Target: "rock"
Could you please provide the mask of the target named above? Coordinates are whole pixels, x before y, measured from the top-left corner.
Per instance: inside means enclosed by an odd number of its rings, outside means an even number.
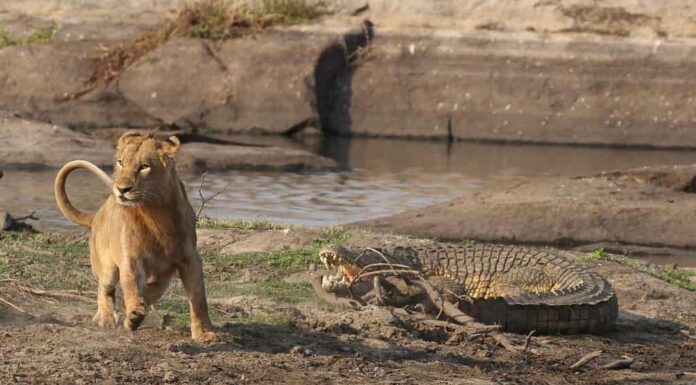
[[[177,165],[180,169],[192,171],[233,169],[238,170],[291,171],[316,170],[323,170],[338,169],[338,164],[332,159],[312,154],[306,151],[291,148],[226,145],[203,143],[188,143],[182,145]]]
[[[105,89],[97,89],[73,100],[62,100],[67,94],[85,91],[93,70],[94,62],[98,57],[97,43],[82,42],[30,45],[18,45],[0,49],[0,88],[4,90],[0,95],[0,109],[20,114],[26,118],[70,126],[106,127],[119,126],[154,127],[161,123],[143,112],[142,108],[121,96],[116,85]]]
[[[0,163],[6,167],[25,168],[47,167],[52,168],[60,167],[69,161],[81,158],[88,160],[101,167],[109,167],[113,164],[114,145],[109,143],[96,140],[87,135],[73,131],[63,127],[18,118],[0,114]]]
[[[540,38],[536,35],[500,34],[453,34],[444,39],[430,35],[382,32],[377,28],[368,59],[357,68],[350,84],[350,127],[341,130],[353,134],[424,138],[444,138],[511,142],[634,145],[664,147],[696,147],[696,133],[689,126],[696,115],[689,105],[696,102],[686,84],[676,79],[687,79],[685,68],[694,68],[696,62],[686,54],[695,48],[691,45],[664,46],[665,62],[652,62],[654,44],[636,42],[591,40],[580,36]],[[648,68],[660,77],[640,76]],[[617,71],[616,62],[621,62],[621,70]],[[669,61],[676,66],[663,67]],[[685,97],[690,103],[680,103]],[[666,128],[670,135],[663,135]]]
[[[234,39],[212,45],[202,40],[184,39],[171,40],[148,54],[124,72],[119,81],[119,89],[125,98],[133,101],[151,116],[166,123],[176,123],[179,127],[194,126],[211,127],[219,131],[232,130],[237,132],[260,131],[268,133],[280,133],[302,122],[315,116],[312,104],[313,92],[313,74],[316,58],[327,45],[338,37],[338,33],[325,33],[309,34],[296,31],[269,31],[261,37],[253,36]],[[178,79],[173,82],[166,79]]]
[[[59,126],[36,122],[0,114],[0,163],[7,167],[22,168],[57,168],[72,160],[85,159],[103,168],[112,167],[115,150],[115,142],[96,139],[88,135]],[[334,160],[305,151],[291,148],[213,144],[209,143],[187,143],[182,146],[178,156],[177,167],[184,172],[199,172],[203,170],[225,170],[229,169],[248,170],[281,171],[324,170],[338,169],[338,165]]]
[[[696,117],[695,100],[689,80],[696,67],[694,33],[696,11],[687,0],[671,0],[646,4],[625,0],[594,3],[565,0],[500,2],[397,0],[373,0],[364,15],[374,23],[374,35],[370,45],[356,43],[361,36],[360,21],[347,15],[366,2],[353,0],[332,3],[333,14],[308,25],[273,28],[251,36],[219,42],[190,39],[171,39],[137,60],[109,85],[85,92],[104,47],[124,43],[161,22],[181,1],[169,0],[126,7],[112,0],[82,8],[77,1],[65,1],[49,9],[35,1],[6,0],[0,22],[23,38],[32,35],[26,24],[39,28],[56,24],[59,28],[50,44],[24,44],[0,48],[0,108],[31,118],[74,127],[154,127],[172,123],[180,127],[203,127],[220,132],[257,132],[278,134],[292,128],[321,125],[324,131],[343,134],[515,142],[652,146],[659,147],[696,147],[696,133],[691,126]],[[82,96],[66,101],[63,96],[76,92]]]

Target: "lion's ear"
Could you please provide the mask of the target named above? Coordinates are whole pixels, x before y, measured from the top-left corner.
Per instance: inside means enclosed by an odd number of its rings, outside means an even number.
[[[176,136],[172,136],[167,139],[168,140],[163,141],[163,151],[166,155],[170,157],[174,157],[177,153],[179,149],[180,145],[180,141]]]
[[[129,143],[134,139],[138,138],[142,138],[139,132],[135,131],[129,131],[125,133],[118,139],[117,148],[119,151],[122,149]]]

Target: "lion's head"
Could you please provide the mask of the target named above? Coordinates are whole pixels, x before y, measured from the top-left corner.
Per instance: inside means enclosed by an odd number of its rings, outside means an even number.
[[[153,133],[143,136],[139,132],[131,131],[122,135],[118,141],[113,178],[112,191],[119,205],[127,207],[133,207],[143,204],[151,204],[158,203],[160,198],[166,195],[164,190],[171,188],[176,188],[178,183],[175,171],[174,157],[178,151],[180,144],[179,139],[173,136],[165,140],[155,139]]]

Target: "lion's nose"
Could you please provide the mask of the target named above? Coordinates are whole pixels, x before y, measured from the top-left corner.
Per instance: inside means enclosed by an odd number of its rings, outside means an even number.
[[[118,190],[120,194],[124,194],[128,192],[132,189],[133,186],[117,186],[117,190]]]

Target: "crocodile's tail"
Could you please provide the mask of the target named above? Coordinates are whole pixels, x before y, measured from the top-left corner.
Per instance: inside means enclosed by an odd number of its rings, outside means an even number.
[[[618,317],[618,300],[610,283],[602,276],[576,264],[560,250],[555,251],[518,247],[514,253],[509,253],[513,260],[513,265],[531,277],[530,271],[540,268],[556,277],[556,282],[551,291],[536,293],[528,291],[510,291],[501,297],[491,300],[481,306],[474,305],[471,310],[485,323],[498,323],[508,332],[527,332],[534,330],[539,333],[554,334],[572,334],[585,333],[600,334],[610,331],[614,326]],[[514,266],[510,271],[516,271]]]
[[[524,333],[534,330],[540,334],[576,334],[580,333],[603,334],[613,329],[618,317],[618,300],[610,284],[603,277],[593,272],[585,271],[581,273],[583,281],[582,287],[567,293],[560,294],[556,297],[541,295],[530,295],[526,298],[504,297],[500,298],[475,300],[468,305],[467,313],[484,323],[500,324],[505,331]]]
[[[461,309],[482,323],[500,324],[504,330],[514,332],[527,332],[534,330],[539,333],[560,334],[590,333],[597,334],[607,332],[613,328],[618,317],[618,301],[611,284],[600,275],[576,264],[560,250],[546,250],[516,246],[488,245],[470,245],[460,247],[444,246],[419,249],[419,254],[425,269],[437,275],[444,272],[451,277],[455,277],[471,300],[460,303]]]
[[[90,162],[82,160],[77,160],[66,163],[59,171],[56,177],[54,187],[55,196],[58,207],[62,214],[68,219],[80,225],[90,228],[95,215],[94,213],[86,213],[75,208],[69,200],[66,193],[65,184],[67,177],[73,170],[80,168],[87,169],[99,177],[99,179],[111,188],[112,182],[111,178],[102,170],[98,167]]]

